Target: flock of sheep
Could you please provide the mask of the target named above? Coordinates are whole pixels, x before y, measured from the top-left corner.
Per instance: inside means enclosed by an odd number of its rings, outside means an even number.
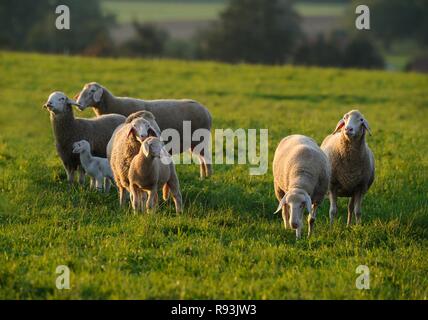
[[[199,129],[211,130],[212,119],[210,113],[204,106],[193,100],[145,100],[117,97],[98,83],[87,83],[75,99],[71,99],[61,92],[53,92],[44,106],[49,112],[56,143],[56,148],[65,168],[69,182],[74,183],[76,173],[79,173],[79,183],[84,184],[86,174],[90,177],[90,187],[108,192],[113,182],[118,188],[120,205],[124,206],[128,197],[135,211],[155,210],[158,202],[158,189],[163,188],[163,199],[167,200],[171,193],[177,212],[182,212],[183,208],[179,181],[171,155],[164,149],[164,143],[160,138],[162,130],[175,129],[183,140],[183,121],[190,121],[192,132]],[[348,214],[348,226],[354,213],[357,223],[361,223],[361,208],[362,198],[374,181],[374,157],[365,140],[366,131],[370,134],[368,122],[358,110],[351,110],[341,119],[332,134],[326,137],[320,148],[312,138],[301,135],[292,135],[283,139],[276,149],[273,162],[274,188],[279,204],[277,212],[281,210],[285,227],[295,229],[297,238],[301,237],[303,215],[304,209],[308,211],[308,236],[312,235],[317,210],[328,191],[330,203],[330,220],[332,224],[337,211],[337,197],[349,197]],[[200,177],[204,178],[212,175],[212,164],[202,152],[197,153],[193,140],[190,144],[190,150],[200,158]],[[97,117],[87,119],[74,117],[73,104],[81,110],[92,106]],[[181,142],[179,152],[185,151]]]

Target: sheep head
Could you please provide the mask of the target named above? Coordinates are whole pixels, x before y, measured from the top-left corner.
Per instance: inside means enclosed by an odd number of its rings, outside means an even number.
[[[50,94],[47,101],[43,107],[47,109],[50,112],[56,115],[56,114],[60,114],[71,110],[71,105],[77,105],[78,107],[78,103],[72,99],[69,98],[62,92],[57,91]]]
[[[95,82],[85,84],[82,90],[77,96],[77,102],[79,105],[79,109],[82,111],[88,107],[94,106],[98,106],[101,100],[104,91],[103,87],[99,84]]]
[[[160,158],[162,149],[163,147],[162,142],[156,137],[150,137],[146,139],[145,139],[141,146],[143,153],[146,157],[149,157]]]
[[[90,145],[88,141],[84,140],[80,140],[80,141],[73,143],[72,147],[73,147],[72,153],[79,154],[85,151],[90,151]]]
[[[152,136],[153,137],[157,137],[159,136],[156,128],[153,127],[151,123],[147,120],[143,118],[135,118],[130,124],[130,128],[128,133],[128,137],[133,134],[135,138],[142,143],[145,139]]]
[[[356,110],[352,110],[344,115],[344,116],[338,123],[333,133],[334,134],[340,130],[347,140],[351,140],[358,139],[365,135],[366,130],[371,135],[370,128],[368,122],[361,113],[360,111]]]
[[[293,229],[297,229],[302,226],[303,214],[305,207],[309,213],[311,212],[312,202],[310,197],[306,191],[302,189],[295,188],[289,190],[283,197],[280,202],[276,212],[280,211],[283,206],[286,205],[289,207],[290,216],[289,214],[289,222]]]

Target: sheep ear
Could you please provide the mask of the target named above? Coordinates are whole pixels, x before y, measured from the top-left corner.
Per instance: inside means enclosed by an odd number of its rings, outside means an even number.
[[[279,203],[279,204],[276,211],[273,213],[275,214],[279,212],[286,203],[286,199],[287,193],[285,193],[285,194]]]
[[[135,134],[136,131],[134,127],[132,125],[131,128],[129,130],[127,137],[128,137]]]
[[[158,129],[151,125],[150,124],[150,129],[155,133],[157,138],[160,138],[161,137],[161,133]]]
[[[143,142],[141,148],[142,146],[143,153],[147,158],[149,155],[149,146],[147,142]]]
[[[103,88],[98,88],[93,95],[93,97],[94,101],[98,103],[99,102],[100,102],[103,92]]]
[[[340,130],[345,124],[345,122],[343,118],[337,123],[337,125],[335,129],[332,134],[334,134]]]
[[[307,194],[305,194],[305,200],[306,208],[309,214],[311,213],[312,207],[312,202],[310,196]]]
[[[370,136],[372,135],[371,132],[369,125],[366,119],[363,119],[363,125],[364,127],[368,132]]]

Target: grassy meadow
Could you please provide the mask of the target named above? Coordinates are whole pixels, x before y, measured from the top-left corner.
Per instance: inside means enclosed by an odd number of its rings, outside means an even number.
[[[424,75],[350,70],[217,64],[206,62],[185,62],[162,60],[100,59],[0,52],[0,299],[388,299],[428,299],[428,242],[427,159],[428,77]],[[269,171],[263,176],[248,176],[248,165],[214,165],[214,176],[204,182],[198,179],[198,165],[178,165],[177,170],[181,184],[185,209],[183,214],[177,216],[171,202],[162,205],[156,214],[134,215],[131,210],[119,209],[116,190],[107,195],[76,186],[70,188],[65,181],[65,173],[55,150],[48,114],[42,107],[51,91],[60,90],[72,97],[88,81],[98,81],[117,95],[151,98],[193,98],[207,106],[213,115],[214,128],[269,128]],[[373,135],[367,138],[376,158],[376,180],[363,202],[363,225],[349,228],[345,226],[346,200],[339,201],[339,219],[330,231],[327,199],[319,211],[314,237],[296,242],[294,231],[284,229],[280,216],[272,214],[277,205],[273,190],[271,164],[275,147],[282,137],[295,133],[311,136],[319,142],[332,131],[341,116],[352,108],[359,108],[370,122]],[[67,265],[71,271],[71,290],[58,290],[55,286],[57,265]],[[370,290],[359,290],[355,288],[356,269],[360,264],[370,267]],[[76,114],[87,117],[93,116],[91,109]]]
[[[178,21],[188,21],[215,20],[221,11],[225,8],[227,1],[187,1],[134,1],[130,0],[124,1],[106,0],[102,0],[101,4],[104,11],[115,14],[119,23],[129,23],[135,20],[147,22]],[[316,3],[303,1],[296,4],[295,8],[298,13],[305,17],[332,16],[339,16],[345,14],[346,5],[339,3]]]

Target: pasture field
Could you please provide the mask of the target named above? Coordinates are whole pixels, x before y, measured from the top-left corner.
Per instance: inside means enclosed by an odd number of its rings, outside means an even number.
[[[129,23],[136,19],[136,20],[144,22],[180,21],[188,21],[211,20],[216,19],[220,11],[224,8],[225,4],[221,2],[206,2],[202,1],[183,3],[150,1],[146,2],[128,1],[114,1],[104,0],[102,3],[102,7],[106,12],[110,12],[115,14],[119,23]]]
[[[0,52],[0,299],[338,299],[428,299],[428,240],[427,161],[428,77],[424,75],[350,70],[217,64],[209,62],[183,62],[163,60],[100,59]],[[70,188],[65,181],[65,174],[55,150],[48,114],[42,107],[51,91],[61,90],[72,97],[88,81],[98,81],[117,95],[141,97],[146,99],[191,97],[205,104],[213,114],[214,128],[269,128],[269,171],[263,176],[248,176],[249,165],[214,165],[214,176],[204,182],[198,179],[198,165],[178,165],[177,170],[181,182],[185,211],[180,215],[175,214],[172,203],[163,204],[156,214],[135,215],[128,209],[119,209],[116,190],[107,195],[89,191],[87,186]],[[376,158],[376,180],[363,203],[363,225],[345,227],[345,199],[339,201],[339,219],[330,231],[327,199],[320,208],[313,238],[296,241],[294,231],[284,229],[281,217],[273,214],[277,206],[273,190],[271,163],[276,146],[282,137],[295,133],[309,135],[319,142],[332,131],[341,116],[352,108],[359,108],[370,122],[373,135],[367,138]],[[67,265],[71,271],[71,290],[58,290],[55,286],[57,265]],[[370,290],[356,290],[356,267],[366,264],[370,269]],[[92,116],[92,110],[87,110],[79,115]]]
[[[187,2],[173,1],[124,1],[104,0],[101,2],[103,10],[115,14],[119,23],[129,23],[136,19],[139,21],[150,22],[179,21],[196,21],[215,20],[219,14],[225,7],[227,1],[191,1]],[[296,4],[296,11],[304,17],[335,16],[344,16],[346,5],[338,3],[322,3],[300,2]]]

